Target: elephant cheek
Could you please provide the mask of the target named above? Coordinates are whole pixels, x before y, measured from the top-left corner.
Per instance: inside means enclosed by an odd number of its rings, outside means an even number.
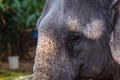
[[[100,68],[98,68],[94,66],[84,66],[86,67],[82,67],[80,72],[80,76],[83,77],[94,77],[100,74],[101,72]]]
[[[51,39],[47,37],[42,38],[44,37],[42,37],[38,42],[37,50],[35,60],[34,69],[33,67],[34,75],[33,80],[73,80],[73,79],[75,76],[75,71],[72,65],[73,65],[71,61],[68,56],[63,49],[59,48],[61,47],[56,41]]]

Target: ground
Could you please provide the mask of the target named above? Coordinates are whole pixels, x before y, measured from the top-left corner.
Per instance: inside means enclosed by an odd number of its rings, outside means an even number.
[[[7,57],[4,62],[0,61],[0,80],[22,80],[17,78],[22,78],[26,77],[24,78],[32,76],[33,72],[33,68],[34,60],[35,55],[36,47],[32,47],[32,49],[31,47],[28,53],[29,57],[28,59],[21,59],[20,57],[19,62],[19,69],[15,70],[13,70],[9,69],[9,65]],[[21,79],[24,80],[32,80],[30,79]]]
[[[28,61],[20,61],[19,68],[20,69],[14,70],[10,70],[9,67],[9,63],[8,62],[4,62],[0,63],[0,80],[31,80],[30,78],[26,79],[26,77],[32,76],[33,72],[33,68],[34,60],[28,60],[30,61],[26,60]],[[25,78],[23,79],[19,79],[20,78]],[[16,79],[16,78],[17,78],[17,79]]]
[[[19,68],[18,70],[15,71],[26,72],[32,72],[34,61],[32,60],[30,61],[20,61]],[[9,70],[9,63],[7,62],[3,62],[5,63],[1,63],[0,68],[2,70]]]

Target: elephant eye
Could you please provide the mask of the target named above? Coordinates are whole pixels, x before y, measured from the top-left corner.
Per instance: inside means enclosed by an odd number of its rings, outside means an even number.
[[[69,35],[69,40],[71,41],[75,41],[78,40],[79,37],[77,36],[71,35],[70,37]]]
[[[80,36],[73,34],[68,36],[68,41],[73,42],[75,42],[79,40],[80,38]]]

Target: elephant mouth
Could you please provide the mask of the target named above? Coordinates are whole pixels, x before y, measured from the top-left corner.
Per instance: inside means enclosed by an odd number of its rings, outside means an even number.
[[[80,73],[79,74],[81,78],[95,78],[97,75],[98,77],[101,72],[101,71],[98,67],[85,63],[87,64],[82,64],[80,68],[80,72],[79,70]]]

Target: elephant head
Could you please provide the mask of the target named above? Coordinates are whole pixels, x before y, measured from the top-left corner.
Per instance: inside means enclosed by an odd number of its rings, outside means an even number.
[[[96,79],[100,77],[111,75],[114,68],[113,64],[117,65],[120,61],[120,51],[119,53],[120,45],[120,14],[120,5],[118,0],[46,0],[46,4],[42,14],[40,18],[37,23],[38,35],[38,40],[36,54],[34,67],[33,72],[34,70],[34,76],[33,80],[86,80],[90,79],[88,78]]]

